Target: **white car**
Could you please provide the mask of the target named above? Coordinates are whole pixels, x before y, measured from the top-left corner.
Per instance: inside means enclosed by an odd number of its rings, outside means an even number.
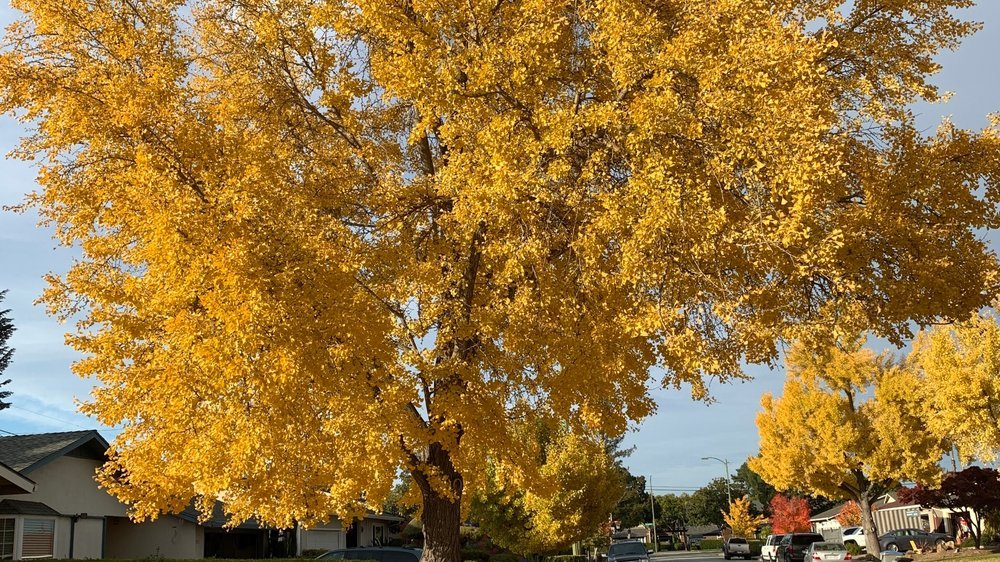
[[[838,542],[814,542],[808,548],[805,553],[804,562],[843,562],[852,560],[851,554],[847,551],[844,545]]]
[[[844,545],[852,544],[852,543],[864,549],[866,548],[866,538],[862,527],[849,527],[842,530],[842,541]]]

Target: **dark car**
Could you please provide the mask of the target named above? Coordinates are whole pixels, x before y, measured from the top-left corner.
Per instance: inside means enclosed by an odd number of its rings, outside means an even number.
[[[631,542],[620,542],[610,545],[607,556],[607,562],[649,562],[649,552],[645,544],[641,542],[633,541]]]
[[[332,550],[320,555],[316,559],[329,560],[373,560],[379,562],[419,562],[422,553],[421,549],[414,549],[398,547],[387,547],[371,546],[369,547],[357,547],[344,549]]]
[[[823,535],[816,533],[793,533],[784,536],[777,550],[776,555],[778,562],[803,562],[806,551],[813,542],[825,542]]]
[[[952,536],[942,533],[934,533],[925,531],[918,529],[908,528],[906,529],[900,529],[891,531],[879,537],[880,549],[884,551],[906,551],[912,548],[911,542],[918,548],[933,547],[954,540]]]

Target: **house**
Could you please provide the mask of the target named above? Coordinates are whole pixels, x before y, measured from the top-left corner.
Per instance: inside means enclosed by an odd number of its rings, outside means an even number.
[[[0,487],[0,542],[0,557],[18,559],[51,557],[58,558],[140,558],[156,555],[171,558],[196,558],[201,537],[196,525],[173,516],[163,517],[154,522],[136,524],[127,519],[126,507],[98,486],[94,478],[96,468],[105,462],[108,443],[98,432],[82,431],[0,437],[0,475],[5,481]]]
[[[369,511],[361,520],[356,520],[350,525],[346,526],[334,519],[325,524],[312,527],[307,529],[300,527],[295,530],[296,556],[302,556],[305,551],[344,549],[357,546],[368,546],[384,544],[390,539],[390,535],[398,534],[398,530],[405,521],[402,517],[388,514],[377,514]]]
[[[622,529],[612,534],[612,542],[631,541],[640,541],[646,543],[651,543],[651,534],[645,525],[640,525],[639,526]]]
[[[127,507],[98,486],[94,478],[97,468],[107,461],[108,442],[95,430],[0,437],[0,559],[54,558],[59,559],[105,558],[128,559],[159,558],[175,559],[224,558],[261,558],[279,555],[301,554],[303,550],[379,544],[388,538],[390,528],[403,519],[388,515],[370,514],[346,527],[335,521],[313,529],[280,530],[266,528],[251,520],[233,528],[226,528],[227,519],[219,503],[209,518],[201,518],[192,507],[178,514],[163,514],[154,521],[135,522],[128,517]]]
[[[831,508],[812,516],[809,520],[813,532],[822,534],[825,540],[841,540],[842,527],[837,518],[845,504],[841,503]]]

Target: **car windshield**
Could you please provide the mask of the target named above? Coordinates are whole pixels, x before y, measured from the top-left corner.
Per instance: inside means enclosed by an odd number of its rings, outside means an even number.
[[[646,554],[647,549],[644,544],[636,542],[630,543],[619,543],[611,545],[609,549],[609,556],[614,556],[632,554]]]
[[[829,542],[825,542],[821,543],[815,543],[813,546],[813,550],[818,551],[842,551],[846,550],[844,546],[839,543]]]
[[[859,532],[860,528],[858,527],[851,527],[844,530],[843,534],[855,534]]]
[[[734,537],[729,540],[730,545],[731,544],[747,544],[747,543],[746,539],[738,537]]]

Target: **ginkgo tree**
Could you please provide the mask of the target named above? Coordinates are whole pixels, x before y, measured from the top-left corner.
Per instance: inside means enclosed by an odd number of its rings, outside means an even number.
[[[920,390],[923,394],[928,428],[954,446],[963,461],[979,460],[988,462],[996,460],[1000,454],[1000,360],[1000,326],[993,312],[985,312],[958,323],[938,327],[919,335],[909,359],[912,366],[921,376]]]
[[[728,507],[728,511],[723,511],[724,521],[731,531],[733,535],[745,537],[753,537],[756,533],[756,529],[767,521],[767,518],[761,515],[754,515],[751,511],[749,498],[746,496],[733,500]]]
[[[624,476],[600,439],[561,431],[542,440],[541,463],[537,480],[519,486],[504,480],[504,475],[496,470],[490,470],[485,489],[472,495],[470,515],[497,545],[521,555],[557,553],[575,543],[591,537],[597,533],[625,492]]]
[[[818,349],[799,343],[791,347],[787,359],[787,379],[780,398],[765,394],[757,421],[760,437],[760,454],[749,461],[750,467],[778,489],[801,489],[830,498],[857,501],[867,545],[879,544],[872,514],[873,500],[898,487],[901,480],[935,482],[941,477],[939,462],[947,449],[946,441],[926,430],[922,393],[914,392],[921,383],[916,373],[893,362],[887,354],[877,354],[861,346],[862,339],[853,338],[840,344]]]
[[[514,428],[534,419],[614,436],[652,412],[650,370],[659,367],[663,384],[706,396],[706,375],[725,381],[744,376],[741,364],[774,361],[779,339],[816,340],[868,330],[899,343],[916,324],[966,317],[997,295],[997,260],[979,234],[998,225],[998,120],[981,132],[962,130],[947,122],[929,136],[916,128],[908,104],[941,98],[927,77],[937,69],[932,57],[976,30],[954,12],[972,0],[434,0],[13,0],[22,17],[8,29],[0,56],[0,110],[17,115],[30,129],[16,155],[37,162],[40,188],[28,201],[81,256],[66,274],[52,277],[43,299],[53,313],[79,321],[68,342],[85,355],[74,370],[100,383],[84,410],[122,429],[100,479],[139,518],[221,500],[233,521],[254,517],[278,527],[348,516],[385,499],[400,468],[409,472],[421,495],[427,561],[458,562],[462,498],[483,487],[487,462],[527,480],[536,466]]]

